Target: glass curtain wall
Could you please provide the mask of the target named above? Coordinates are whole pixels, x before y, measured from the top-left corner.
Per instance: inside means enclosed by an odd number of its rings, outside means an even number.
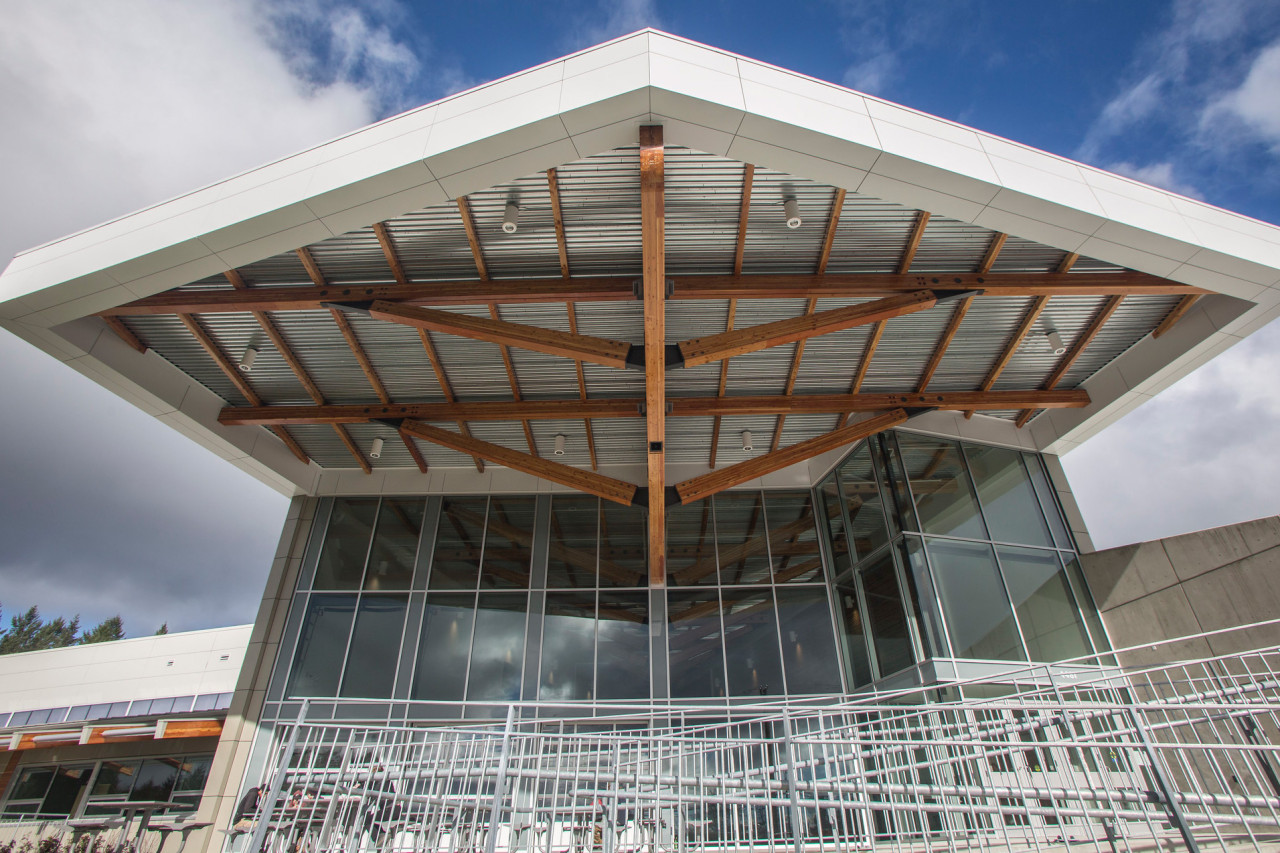
[[[846,677],[853,689],[933,657],[1010,661],[1061,661],[1108,649],[1098,614],[1081,577],[1073,546],[1041,460],[1035,454],[905,432],[888,432],[860,444],[818,487],[832,554],[836,603],[840,616]]]

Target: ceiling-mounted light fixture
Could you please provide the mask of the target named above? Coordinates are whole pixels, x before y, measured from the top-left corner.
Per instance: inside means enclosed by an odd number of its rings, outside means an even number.
[[[384,439],[380,437],[375,437],[372,442],[369,456],[374,459],[377,459],[381,457],[384,445]]]
[[[797,199],[793,196],[784,199],[784,211],[786,219],[786,224],[788,228],[793,229],[800,227],[802,220]]]
[[[506,233],[510,234],[515,233],[518,229],[518,222],[520,210],[519,206],[513,201],[508,201],[505,208],[502,225],[502,230]]]
[[[1062,355],[1066,353],[1067,348],[1059,332],[1055,329],[1051,327],[1045,330],[1044,336],[1050,349],[1054,355]]]
[[[251,372],[259,350],[252,346],[247,346],[238,364],[239,371],[246,373]]]
[[[745,430],[741,432],[742,448],[743,452],[753,452],[753,438],[751,430]]]
[[[559,456],[565,455],[566,445],[566,436],[562,433],[557,433],[554,437],[554,455]]]

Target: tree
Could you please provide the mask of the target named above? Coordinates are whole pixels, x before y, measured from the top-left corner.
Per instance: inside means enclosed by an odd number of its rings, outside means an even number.
[[[28,611],[11,617],[9,629],[0,633],[0,654],[6,654],[63,647],[73,644],[79,631],[79,616],[74,617],[69,623],[61,616],[47,623],[40,618],[38,608],[33,605]]]
[[[168,634],[169,630],[168,627],[167,622],[163,623],[155,633],[156,636]]]
[[[79,639],[79,644],[88,644],[125,639],[121,616],[117,615],[105,620],[90,630],[85,632]]]

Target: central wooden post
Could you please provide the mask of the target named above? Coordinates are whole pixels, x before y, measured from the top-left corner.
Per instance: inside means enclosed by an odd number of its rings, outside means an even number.
[[[664,157],[662,126],[645,126],[640,128],[640,153],[643,265],[643,308],[644,320],[649,527],[649,558],[650,586],[656,588],[666,586],[665,555],[665,312],[666,285],[665,274]]]

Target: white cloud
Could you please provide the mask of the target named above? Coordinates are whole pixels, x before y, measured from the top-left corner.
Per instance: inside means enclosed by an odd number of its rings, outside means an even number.
[[[1276,151],[1280,153],[1280,39],[1260,52],[1254,60],[1247,75],[1238,87],[1221,95],[1211,102],[1202,115],[1201,129],[1206,135],[1221,132],[1223,120],[1232,120],[1248,129]]]
[[[571,49],[581,49],[646,28],[663,29],[663,23],[657,11],[654,0],[603,0],[594,11],[587,14],[576,29]]]
[[[1280,375],[1280,324],[1272,324],[1190,375],[1062,459],[1096,545],[1101,549],[1280,513],[1280,456],[1274,449],[1276,435],[1280,435],[1280,401],[1261,390],[1268,386],[1262,378]]]

